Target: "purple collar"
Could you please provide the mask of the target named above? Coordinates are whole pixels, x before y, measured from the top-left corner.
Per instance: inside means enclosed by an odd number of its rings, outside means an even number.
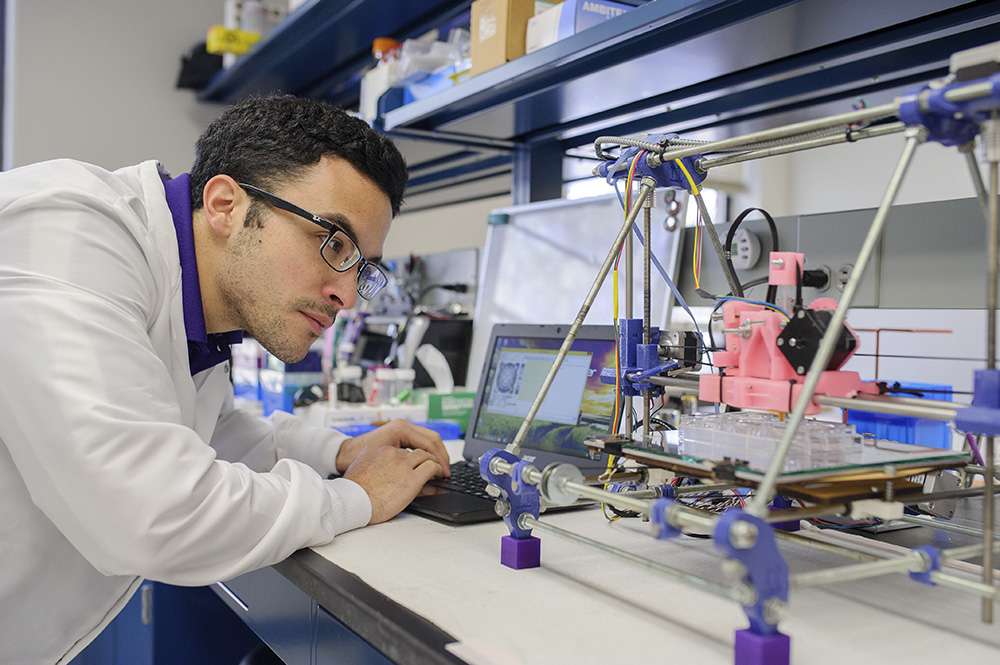
[[[175,178],[164,182],[166,200],[172,215],[176,231],[181,268],[184,321],[188,343],[190,368],[192,376],[217,364],[229,361],[231,357],[230,345],[241,342],[244,334],[240,330],[208,335],[206,330],[194,243],[190,189],[190,178],[188,174],[183,174]]]

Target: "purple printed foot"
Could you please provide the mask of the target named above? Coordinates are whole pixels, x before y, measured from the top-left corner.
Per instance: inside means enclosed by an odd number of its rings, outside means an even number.
[[[501,564],[516,570],[540,566],[540,539],[533,536],[523,539],[517,539],[511,536],[503,536],[501,546]]]
[[[735,665],[789,665],[790,659],[790,637],[779,632],[768,635],[760,635],[753,633],[748,629],[736,631],[735,648]]]

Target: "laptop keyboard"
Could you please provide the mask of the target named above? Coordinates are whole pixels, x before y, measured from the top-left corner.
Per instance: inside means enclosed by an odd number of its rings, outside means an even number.
[[[430,481],[431,485],[487,499],[493,499],[486,492],[487,483],[479,474],[478,465],[470,464],[466,462],[458,462],[450,466],[451,477],[446,479],[437,479]]]

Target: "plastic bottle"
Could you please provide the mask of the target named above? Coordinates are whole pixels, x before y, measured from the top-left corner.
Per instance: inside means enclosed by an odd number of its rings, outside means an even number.
[[[378,99],[395,81],[395,75],[397,62],[396,55],[399,44],[394,38],[380,37],[373,40],[372,53],[375,58],[375,66],[364,75],[361,82],[359,108],[360,116],[370,123],[376,118],[378,111]]]

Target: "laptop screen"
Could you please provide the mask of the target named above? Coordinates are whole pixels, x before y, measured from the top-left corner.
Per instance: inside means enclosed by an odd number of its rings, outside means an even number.
[[[585,440],[610,433],[614,414],[615,386],[600,382],[601,369],[615,366],[615,345],[612,326],[583,326],[566,356],[522,444],[521,448],[579,458],[588,458]],[[568,326],[501,325],[495,329],[484,367],[477,403],[470,426],[470,438],[497,447],[504,446],[514,439],[563,343]]]

